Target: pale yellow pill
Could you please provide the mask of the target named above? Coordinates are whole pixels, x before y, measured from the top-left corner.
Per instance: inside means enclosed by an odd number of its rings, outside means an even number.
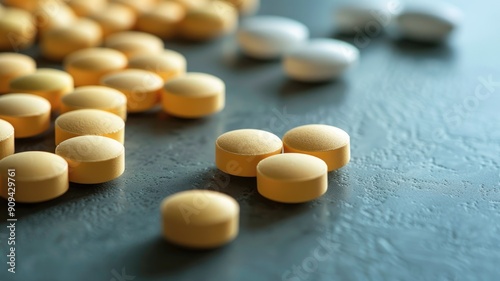
[[[161,209],[163,236],[169,242],[185,247],[195,249],[207,249],[219,247],[232,241],[237,237],[239,228],[239,205],[237,201],[228,195],[218,192],[206,190],[190,190],[177,193],[164,199],[161,204]]]
[[[65,58],[64,65],[65,70],[73,77],[75,86],[98,85],[102,77],[109,73],[120,70],[125,69],[128,62],[127,57],[122,53],[116,50],[107,48],[90,48],[84,49],[72,53]]]
[[[55,143],[57,145],[66,140],[74,137],[86,135],[94,135],[108,137],[118,141],[123,144],[124,140],[125,123],[121,118],[114,114],[105,111],[94,109],[82,109],[78,110],[72,111],[63,114],[58,117],[55,122]]]
[[[111,0],[112,3],[117,3],[125,5],[130,8],[135,12],[138,14],[143,13],[153,8],[157,0],[139,0],[141,1],[135,0]]]
[[[260,0],[222,0],[227,2],[231,5],[235,7],[241,15],[251,15],[256,13],[260,5]]]
[[[71,93],[62,97],[61,113],[82,109],[98,109],[112,113],[120,117],[124,120],[126,120],[127,114],[127,99],[125,95],[119,91],[115,89],[103,86],[86,86],[77,88]]]
[[[38,70],[34,73],[26,75],[13,79],[10,83],[10,92],[30,93],[31,94],[37,95],[46,99],[50,102],[53,111],[59,109],[62,97],[74,89],[74,85],[73,78],[66,72],[54,69],[36,69]]]
[[[27,11],[15,8],[4,8],[1,13],[0,18],[0,51],[12,50],[15,51],[26,48],[32,45],[37,34],[35,21],[32,15]]]
[[[163,1],[158,4],[152,9],[143,13],[138,17],[136,25],[137,30],[153,34],[161,38],[169,39],[175,36],[176,34],[178,24],[184,17],[186,13],[185,8],[179,3],[168,1]]]
[[[36,19],[36,22],[39,33],[42,34],[46,31],[53,28],[65,26],[73,24],[77,20],[77,16],[69,6],[65,3],[60,1],[50,0],[43,1],[39,1],[38,6],[32,12]]]
[[[34,60],[30,57],[22,54],[12,53],[0,53],[0,93],[6,93],[9,91],[9,87],[10,81],[17,77],[29,74],[35,72],[36,68],[36,64]]]
[[[311,124],[297,127],[287,132],[283,137],[284,149],[284,153],[294,152],[307,154],[315,156],[325,161],[328,166],[328,171],[332,171],[340,168],[346,165],[350,160],[350,136],[343,130],[333,126],[318,124]]]
[[[234,176],[249,177],[255,177],[257,173],[256,168],[257,164],[262,160],[273,155],[280,154],[283,146],[282,141],[275,135],[267,131],[252,129],[241,129],[225,133],[216,140],[215,149],[215,160],[217,168],[224,172]]]
[[[56,61],[60,61],[70,54],[81,49],[95,47],[101,44],[102,40],[102,32],[100,26],[94,21],[89,19],[81,18],[70,24],[49,29],[42,34],[40,43],[41,53],[45,58]]]
[[[149,71],[136,69],[128,69],[122,71],[110,74],[103,77],[101,81],[101,85],[113,88],[118,90],[125,94],[127,98],[127,108],[128,112],[142,112],[151,109],[157,105],[159,100],[163,84],[163,81],[161,77],[154,73]]]
[[[106,8],[107,0],[67,0],[67,3],[69,7],[73,10],[76,15],[81,17],[90,15],[91,14],[98,12]]]
[[[0,118],[10,123],[15,129],[15,138],[24,138],[36,136],[46,131],[50,126],[51,105],[47,100],[36,95],[16,93],[14,94],[9,94],[0,96]]]
[[[109,3],[105,8],[99,11],[92,13],[89,17],[100,25],[104,38],[105,38],[112,34],[132,29],[136,22],[136,15],[133,10],[126,6],[121,4],[113,3]]]
[[[186,118],[199,118],[214,114],[222,110],[225,104],[225,85],[222,80],[212,75],[201,73],[188,73],[185,75],[171,80],[166,83],[163,89],[162,98],[162,106],[164,111],[169,114],[177,117]]]
[[[1,119],[0,120],[0,160],[12,154],[14,154],[15,149],[14,132],[14,127],[8,122]]]
[[[128,68],[135,69],[141,69],[150,71],[155,73],[159,75],[165,82],[174,78],[181,76],[185,74],[187,65],[186,58],[181,54],[175,51],[169,50],[165,50],[161,53],[157,54],[143,54],[137,55],[131,58],[128,63]]]
[[[115,49],[122,52],[129,58],[133,57],[133,56],[145,53],[152,53],[157,54],[161,53],[164,49],[164,44],[162,40],[156,36],[147,33],[134,31],[126,31],[122,32],[116,33],[107,37],[104,42],[104,47]]]
[[[69,186],[68,175],[68,163],[61,157],[52,153],[37,151],[31,151],[27,152],[17,153],[0,160],[0,196],[6,199],[12,195],[17,203],[35,203],[47,201],[58,197],[62,195],[67,191]]]
[[[69,165],[69,181],[82,184],[95,184],[107,182],[117,178],[122,175],[125,169],[125,161],[124,146],[119,142],[113,139],[105,137],[88,135],[71,138],[60,143],[56,148],[55,153],[65,159]]]
[[[301,203],[310,201],[320,197],[327,191],[328,185],[327,176],[328,170],[327,165],[323,160],[311,155],[296,153],[286,153],[269,157],[261,161],[257,166],[257,188],[259,193],[263,196],[271,200],[284,203]]]
[[[202,7],[189,10],[184,18],[179,25],[179,34],[186,39],[197,41],[203,41],[213,39],[232,32],[236,29],[237,25],[238,14],[235,8],[226,2],[216,0],[210,2]]]

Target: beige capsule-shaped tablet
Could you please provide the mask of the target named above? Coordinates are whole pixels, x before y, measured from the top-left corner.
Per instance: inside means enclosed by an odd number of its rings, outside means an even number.
[[[103,38],[105,38],[112,34],[132,29],[136,22],[136,15],[132,9],[124,5],[116,3],[110,3],[103,9],[95,12],[88,16],[88,17],[96,22],[100,25],[103,34]]]
[[[84,86],[77,88],[72,92],[62,98],[61,113],[82,109],[98,109],[112,113],[120,117],[124,120],[126,120],[127,114],[127,98],[123,93],[115,89],[103,86]]]
[[[122,144],[124,143],[124,137],[125,123],[121,118],[114,114],[105,111],[94,109],[81,109],[79,110],[71,111],[63,114],[58,117],[55,122],[55,143],[57,145],[66,140],[74,137],[86,135],[94,135],[108,137],[116,140]]]
[[[222,110],[225,104],[225,85],[223,81],[215,76],[203,73],[187,73],[186,75],[173,79],[165,83],[162,94],[162,107],[165,112],[176,117],[187,118],[199,118],[214,114]]]
[[[162,1],[155,6],[154,8],[139,15],[137,20],[136,27],[137,30],[153,34],[161,38],[169,39],[176,35],[178,23],[184,18],[186,11],[182,5],[178,3],[170,1]]]
[[[27,11],[15,8],[5,8],[1,11],[0,18],[0,51],[4,51],[11,50],[15,51],[27,48],[33,44],[37,33],[35,21],[32,15]]]
[[[159,75],[165,82],[167,81],[185,74],[187,65],[186,58],[181,54],[175,51],[169,50],[165,50],[161,53],[157,54],[141,54],[134,56],[129,60],[128,64],[128,68],[135,69],[141,69],[153,72]]]
[[[285,133],[283,137],[284,151],[286,153],[294,152],[307,154],[315,156],[325,161],[328,166],[328,171],[336,170],[346,165],[350,160],[350,137],[345,131],[339,128],[332,126],[320,124],[312,124],[297,127]]]
[[[328,185],[327,175],[328,171],[327,164],[322,160],[314,156],[298,153],[286,153],[269,157],[259,162],[257,166],[257,188],[259,193],[263,196],[271,200],[284,203],[301,203],[310,201],[320,197],[327,191]]]
[[[0,93],[6,93],[9,91],[9,87],[10,81],[20,76],[26,75],[35,72],[36,68],[36,62],[30,57],[22,54],[14,53],[0,53]]]
[[[68,175],[68,163],[61,157],[52,153],[37,151],[31,151],[27,152],[17,153],[0,160],[0,196],[7,199],[12,195],[17,203],[35,203],[42,202],[57,198],[62,195],[67,191],[69,186]]]
[[[57,27],[47,30],[42,34],[40,42],[41,53],[45,58],[56,61],[60,61],[70,54],[81,49],[95,47],[101,44],[102,40],[102,32],[100,26],[95,21],[85,18],[81,18],[67,25]]]
[[[217,0],[209,2],[205,5],[199,8],[195,8],[187,11],[187,13],[183,20],[179,24],[179,35],[186,39],[197,41],[204,41],[216,38],[226,34],[228,34],[235,30],[237,26],[238,13],[234,7],[226,2]]]
[[[72,53],[64,59],[64,69],[73,77],[75,86],[98,85],[102,77],[109,73],[120,70],[125,69],[128,62],[127,57],[122,53],[116,50],[108,48],[90,48],[84,49]]]
[[[245,177],[255,177],[257,173],[256,168],[257,164],[262,160],[273,155],[281,154],[283,146],[281,139],[275,135],[266,131],[254,129],[241,129],[227,132],[218,137],[215,143],[215,162],[218,169],[230,175]]]
[[[61,142],[56,148],[55,153],[63,158],[68,162],[69,168],[69,181],[82,184],[95,184],[107,182],[115,179],[122,175],[125,169],[125,150],[123,145],[119,142],[111,138],[100,136],[87,135],[72,138]]]
[[[129,69],[106,75],[101,80],[101,85],[113,88],[118,90],[127,96],[127,108],[128,112],[143,112],[153,108],[158,104],[159,99],[163,85],[163,81],[161,77],[154,73],[149,71],[137,69]]]
[[[18,77],[12,80],[9,87],[11,92],[29,93],[32,94],[37,95],[46,99],[50,102],[53,111],[59,109],[62,97],[74,89],[74,85],[73,78],[67,73],[60,70],[43,68],[41,69],[37,69],[34,73]]]
[[[240,14],[245,16],[255,14],[257,11],[260,5],[260,0],[222,0],[227,2],[236,8]]]
[[[77,16],[82,17],[98,12],[104,9],[105,9],[106,5],[108,1],[106,0],[67,0],[66,2],[68,6],[72,9]]]
[[[104,42],[104,47],[115,49],[122,52],[129,58],[133,57],[133,56],[145,53],[152,53],[157,54],[161,53],[164,49],[164,44],[162,40],[156,36],[144,32],[130,31],[126,31],[122,32],[116,33],[107,37]]]
[[[36,136],[48,130],[50,126],[51,106],[49,102],[45,99],[36,95],[19,93],[12,94],[7,94],[0,97],[0,118],[10,123],[15,129],[15,138],[24,138]]]
[[[166,240],[177,245],[194,249],[207,249],[219,247],[232,241],[237,237],[239,228],[239,205],[237,201],[228,195],[218,192],[207,190],[190,190],[174,194],[167,197],[162,201],[160,209],[162,218],[162,225],[163,235]]]
[[[14,131],[14,127],[8,122],[4,120],[0,119],[0,160],[12,154],[14,154],[15,150]]]

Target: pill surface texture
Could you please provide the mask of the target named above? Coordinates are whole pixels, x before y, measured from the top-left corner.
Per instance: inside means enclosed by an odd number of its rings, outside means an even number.
[[[20,49],[24,49],[32,45],[35,39],[36,33],[37,35],[35,22],[33,17],[29,12],[15,8],[5,8],[1,11],[0,20],[0,51],[12,50],[15,51]]]
[[[72,93],[65,95],[62,99],[61,113],[82,109],[97,109],[109,112],[115,114],[125,120],[127,116],[127,99],[125,95],[119,91],[105,86],[84,86],[75,89]]]
[[[199,118],[214,114],[222,110],[225,104],[225,85],[223,81],[216,77],[208,74],[200,73],[189,73],[181,77],[168,81],[163,88],[162,101],[162,106],[165,112],[171,115],[183,118]]]
[[[166,240],[172,243],[189,248],[198,249],[207,249],[219,247],[230,242],[235,239],[238,233],[239,225],[239,204],[231,197],[225,194],[213,191],[205,190],[190,190],[177,193],[164,199],[161,204],[161,210],[163,231],[163,235]]]
[[[257,184],[258,192],[263,196],[271,200],[284,203],[301,203],[313,200],[321,196],[326,192],[328,187],[327,172],[327,166],[325,162],[317,157],[305,154],[295,153],[286,153],[269,157],[261,161],[257,166]]]
[[[359,56],[359,50],[354,46],[346,42],[334,39],[323,39],[315,39],[296,47],[286,53],[283,62],[284,69],[288,76],[293,79],[304,82],[321,82],[331,80],[337,78],[341,75],[348,69],[357,63]]]
[[[309,30],[305,25],[295,20],[283,17],[275,16],[256,16],[244,20],[237,33],[237,38],[241,51],[249,56],[260,59],[273,59],[281,57],[286,51],[308,39],[309,35]]]
[[[0,53],[0,93],[6,93],[9,91],[9,87],[10,81],[17,77],[33,73],[36,69],[36,64],[34,60],[30,57],[22,54],[12,53]]]
[[[14,133],[14,127],[8,122],[1,119],[0,120],[0,160],[12,154],[14,154],[15,150]]]
[[[130,59],[128,64],[128,68],[137,69],[141,69],[153,72],[159,75],[165,82],[171,79],[185,74],[187,65],[186,58],[181,54],[175,51],[169,50],[165,50],[161,53],[155,54],[141,54],[134,56]]]
[[[315,156],[325,161],[328,166],[328,171],[332,171],[340,168],[346,165],[350,160],[350,136],[343,130],[333,126],[318,124],[311,124],[297,127],[287,132],[283,137],[284,151],[286,153],[302,153]]]
[[[114,49],[119,51],[125,54],[129,59],[135,55],[146,53],[151,53],[158,54],[162,52],[164,48],[164,44],[162,40],[156,36],[147,33],[134,31],[122,31],[124,32],[115,33],[107,37],[104,42],[105,47]]]
[[[124,133],[125,125],[124,120],[114,114],[105,111],[93,109],[82,109],[65,113],[58,117],[55,122],[55,141],[57,145],[66,140],[74,137],[86,135],[95,135],[107,137],[114,139],[123,144],[124,142]]]
[[[113,139],[107,137],[86,135],[72,138],[61,142],[56,148],[55,153],[65,159],[69,165],[69,181],[82,184],[95,184],[107,182],[117,178],[122,175],[125,169],[125,161],[124,146],[119,142]]]
[[[24,138],[36,136],[48,130],[50,123],[51,106],[48,101],[36,95],[28,94],[14,93],[0,96],[0,118],[10,123],[15,129],[15,138]]]
[[[15,192],[14,197],[16,202],[25,203],[35,203],[47,201],[58,197],[65,193],[68,189],[69,185],[68,176],[68,164],[63,158],[52,153],[36,151],[17,153],[0,160],[0,195],[7,200],[12,189],[8,189],[8,177],[15,179]]]
[[[252,129],[241,129],[225,133],[216,140],[216,147],[215,160],[217,168],[226,173],[231,175],[245,177],[255,177],[257,173],[256,168],[257,164],[262,160],[268,157],[282,152],[283,143],[277,136],[267,131]]]

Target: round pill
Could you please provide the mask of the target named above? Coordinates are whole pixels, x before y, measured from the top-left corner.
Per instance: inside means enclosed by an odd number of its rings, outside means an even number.
[[[126,120],[127,114],[127,99],[125,95],[119,91],[112,88],[101,86],[85,86],[74,89],[74,91],[62,98],[61,113],[82,109],[98,109],[112,113],[120,117],[124,120]]]
[[[181,54],[177,52],[170,50],[165,50],[161,53],[157,54],[143,54],[137,55],[131,58],[128,63],[128,68],[148,70],[157,74],[165,81],[178,77],[185,74],[187,65],[186,58]]]
[[[71,8],[63,2],[59,1],[39,1],[38,6],[32,12],[36,19],[36,24],[39,32],[42,34],[46,31],[55,28],[73,24],[77,19],[77,17]]]
[[[17,153],[0,160],[0,196],[6,199],[13,193],[15,201],[21,203],[35,203],[42,202],[57,198],[62,195],[67,191],[69,186],[68,175],[68,163],[61,157],[52,153],[37,151],[30,151],[28,152]],[[15,193],[11,187],[8,178],[15,179]]]
[[[190,190],[174,194],[164,199],[161,204],[161,210],[163,235],[166,240],[172,243],[189,248],[198,249],[207,249],[219,247],[230,242],[235,239],[238,233],[239,225],[239,203],[231,197],[225,194],[208,190]]]
[[[98,12],[106,8],[107,0],[67,0],[67,2],[68,6],[72,9],[77,16],[82,17]]]
[[[15,150],[14,133],[14,127],[8,122],[1,119],[0,120],[0,160],[12,154],[14,154]]]
[[[130,112],[142,112],[151,109],[158,104],[163,85],[163,79],[155,73],[149,71],[136,69],[129,69],[106,75],[101,80],[101,85],[113,88],[118,90],[125,94],[127,98],[127,110]]]
[[[132,29],[136,22],[136,16],[133,10],[126,6],[121,4],[113,3],[109,3],[105,8],[99,11],[95,12],[88,16],[88,17],[96,22],[100,25],[104,38],[106,38],[110,35],[115,33],[124,31]]]
[[[284,69],[288,76],[293,79],[304,82],[321,82],[331,80],[337,78],[344,73],[347,69],[356,64],[359,58],[359,51],[355,46],[343,41],[332,39],[315,39],[296,47],[285,54],[283,62]]]
[[[257,11],[260,5],[260,0],[223,0],[225,1],[236,8],[240,14],[245,16],[255,14]]]
[[[257,164],[262,160],[270,156],[282,153],[283,144],[280,138],[269,132],[261,130],[251,129],[241,129],[225,133],[216,140],[215,150],[215,160],[217,168],[226,173],[231,175],[245,177],[255,177],[257,173],[256,168]]]
[[[301,203],[310,201],[318,198],[326,192],[328,187],[327,172],[327,164],[322,160],[317,157],[305,154],[295,153],[286,153],[269,157],[259,162],[257,166],[257,188],[259,193],[263,196],[271,200],[284,203]]]
[[[397,28],[403,37],[409,39],[416,41],[430,43],[437,43],[443,41],[448,38],[451,33],[457,28],[461,21],[462,15],[461,11],[453,5],[445,2],[433,2],[429,1],[419,2],[414,1],[414,2],[406,4],[401,12],[396,19]]]
[[[229,33],[235,30],[237,26],[238,14],[235,8],[226,2],[217,0],[208,3],[201,7],[188,10],[185,17],[179,24],[179,35],[186,39],[197,41],[203,41],[213,39]]]
[[[94,21],[89,19],[81,18],[71,24],[53,28],[46,31],[42,34],[40,44],[42,54],[45,58],[56,61],[61,61],[68,55],[78,50],[88,48],[95,47],[101,44],[102,38],[102,32],[100,26]]]
[[[126,68],[128,61],[126,56],[122,53],[116,50],[107,48],[90,48],[84,49],[72,53],[64,59],[64,69],[73,77],[75,86],[98,85],[101,78],[107,74],[116,71],[121,70]]]
[[[122,175],[125,169],[125,161],[124,146],[119,142],[113,139],[101,136],[95,136],[87,135],[72,138],[61,142],[56,148],[55,153],[65,159],[69,165],[69,181],[82,184],[95,184],[107,182],[117,178]]]
[[[107,37],[104,42],[104,47],[115,49],[122,52],[129,58],[133,57],[133,56],[145,53],[152,53],[157,54],[161,53],[164,49],[164,44],[162,40],[156,36],[142,32],[132,31],[125,31],[123,32],[115,33]]]
[[[157,0],[143,0],[139,1],[135,0],[111,0],[112,3],[117,3],[122,4],[130,8],[135,12],[138,14],[143,13],[153,8]]]
[[[34,60],[30,57],[22,54],[14,53],[0,53],[0,93],[6,93],[9,91],[9,87],[10,81],[20,76],[26,75],[35,72],[36,68],[36,64]]]
[[[74,137],[86,135],[94,135],[108,137],[118,141],[123,144],[124,142],[124,135],[125,125],[124,120],[114,114],[105,111],[94,109],[81,109],[62,114],[55,120],[55,141],[57,145],[66,140]]]
[[[225,85],[223,81],[216,77],[208,74],[200,73],[189,73],[181,77],[168,81],[163,88],[162,99],[162,106],[164,111],[169,114],[177,117],[188,118],[199,118],[214,114],[222,110],[225,104]]]
[[[360,33],[371,32],[377,29],[381,32],[384,24],[385,26],[390,18],[390,9],[384,0],[358,0],[354,1],[343,1],[340,6],[335,9],[333,17],[338,32],[344,34],[356,34]]]
[[[139,15],[136,25],[137,30],[153,34],[161,38],[169,39],[175,36],[178,24],[184,17],[186,13],[185,8],[181,4],[170,1],[164,1],[159,3],[152,9]]]
[[[305,25],[295,20],[278,16],[256,16],[244,20],[241,25],[237,33],[237,39],[242,52],[251,57],[262,59],[273,59],[281,57],[286,51],[308,39],[309,35],[309,30]]]
[[[16,93],[14,94],[9,94],[0,96],[0,118],[10,123],[15,129],[15,138],[24,138],[36,136],[46,131],[50,126],[51,104],[46,100],[36,95]]]
[[[333,126],[318,124],[311,124],[297,127],[285,133],[283,137],[284,151],[286,153],[301,153],[315,156],[325,161],[328,166],[328,171],[332,171],[340,168],[346,165],[350,160],[350,136],[343,130]]]
[[[32,94],[37,95],[46,99],[51,103],[52,110],[58,110],[60,106],[61,97],[74,90],[73,78],[66,72],[54,69],[37,69],[37,71],[31,74],[21,76],[12,80],[9,87],[11,92],[29,93]]]
[[[36,36],[36,27],[34,18],[29,12],[15,8],[4,8],[1,13],[0,18],[0,49],[1,51],[25,49],[33,44]]]

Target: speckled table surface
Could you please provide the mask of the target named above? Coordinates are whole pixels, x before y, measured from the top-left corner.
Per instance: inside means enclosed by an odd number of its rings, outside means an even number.
[[[129,116],[126,129],[126,172],[121,178],[103,185],[88,186],[72,184],[69,191],[61,198],[42,204],[17,206],[17,274],[8,273],[6,265],[6,212],[0,212],[1,263],[0,280],[46,281],[71,280],[113,281],[166,280],[434,280],[496,280],[500,274],[500,116],[498,112],[500,105],[500,39],[497,28],[499,3],[490,2],[490,9],[466,0],[454,1],[467,12],[463,27],[448,45],[439,47],[418,46],[407,42],[394,42],[382,35],[370,36],[361,47],[361,63],[343,79],[333,83],[310,85],[290,81],[284,75],[279,62],[258,62],[239,55],[231,37],[207,44],[167,43],[167,47],[180,51],[187,56],[190,71],[208,72],[224,79],[227,84],[227,107],[222,113],[207,119],[190,121],[170,118],[159,111]],[[214,168],[214,139],[223,132],[240,128],[256,128],[269,130],[280,136],[290,128],[307,123],[323,123],[342,127],[352,136],[352,160],[349,165],[329,175],[329,190],[325,196],[309,204],[289,205],[277,204],[262,198],[256,191],[256,179],[229,177]],[[161,239],[159,204],[164,197],[179,191],[194,188],[216,189],[235,197],[241,205],[240,235],[231,245],[212,251],[187,251],[170,245]],[[310,27],[313,37],[332,36],[330,17],[332,4],[328,1],[276,0],[263,2],[261,13],[288,16],[301,20]],[[17,150],[54,150],[52,131],[36,139],[17,141]]]

